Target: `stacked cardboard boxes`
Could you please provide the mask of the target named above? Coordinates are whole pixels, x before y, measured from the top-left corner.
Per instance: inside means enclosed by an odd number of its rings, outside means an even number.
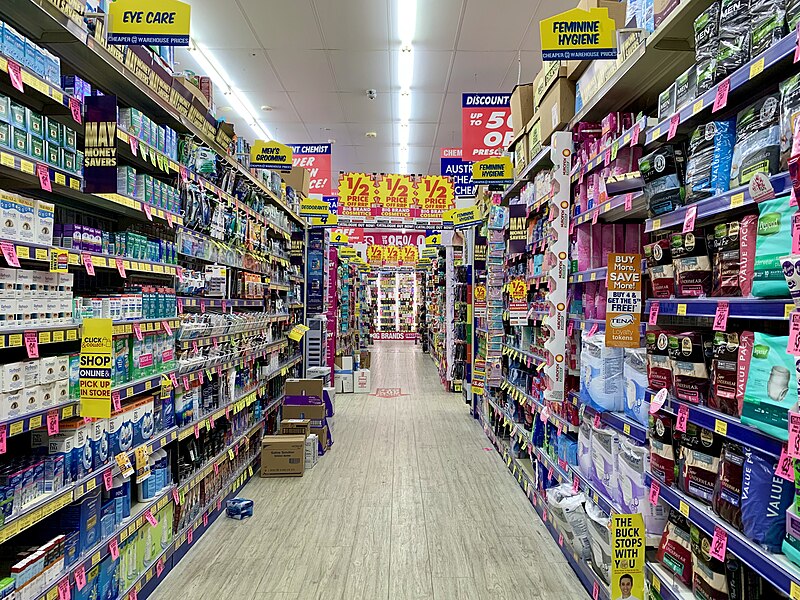
[[[310,423],[310,433],[315,434],[319,440],[319,454],[323,454],[329,449],[333,442],[331,429],[333,412],[332,402],[325,403],[325,392],[322,379],[287,379],[285,386],[285,395],[282,415],[283,419],[308,419]]]

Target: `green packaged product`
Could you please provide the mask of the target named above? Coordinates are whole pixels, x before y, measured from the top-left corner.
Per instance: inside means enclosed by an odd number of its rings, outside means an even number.
[[[789,290],[783,272],[780,257],[785,255],[792,244],[791,232],[793,215],[797,211],[797,207],[790,206],[788,196],[783,196],[759,203],[759,216],[757,230],[755,255],[753,271],[752,295],[759,297],[789,297]]]
[[[738,113],[736,127],[736,143],[732,157],[730,187],[734,188],[748,183],[755,173],[761,172],[770,175],[776,174],[779,168],[780,152],[780,113],[779,109],[780,99],[778,94],[771,94],[760,99]]]

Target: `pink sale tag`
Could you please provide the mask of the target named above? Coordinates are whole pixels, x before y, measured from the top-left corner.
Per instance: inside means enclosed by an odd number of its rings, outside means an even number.
[[[789,432],[788,447],[787,451],[789,456],[793,458],[800,458],[800,413],[790,411],[788,414],[788,430]]]
[[[547,522],[548,518],[548,512],[546,508],[544,508],[542,518],[545,523]]]
[[[144,514],[145,518],[150,525],[154,527],[158,525],[158,521],[156,519],[153,515],[150,509],[147,509]]]
[[[37,332],[33,331],[24,331],[24,342],[26,349],[27,354],[29,359],[34,359],[39,358],[38,341],[38,336]]]
[[[188,391],[190,386],[188,378],[188,376],[183,376],[182,379],[183,386],[186,391]]]
[[[24,88],[22,78],[21,69],[20,64],[10,59],[7,59],[7,68],[10,79],[13,87],[24,94]]]
[[[138,323],[133,323],[133,331],[137,340],[142,342],[143,338],[143,335],[141,329],[141,325]]]
[[[7,450],[6,448],[7,434],[7,425],[0,425],[0,454],[5,454]]]
[[[712,109],[712,113],[719,111],[727,105],[728,95],[730,88],[730,79],[728,78],[719,83],[717,89],[714,102]]]
[[[188,544],[192,544],[193,540],[193,528],[191,527],[190,526],[187,532],[187,542]]]
[[[567,336],[570,337],[572,336],[574,328],[574,322],[570,320],[568,324],[567,332]]]
[[[85,267],[86,271],[89,276],[95,276],[95,271],[91,255],[86,253],[82,253],[82,261]]]
[[[194,427],[194,432],[195,438],[199,438],[200,437],[200,433],[199,424],[195,424]]]
[[[785,445],[782,449],[781,455],[777,464],[775,474],[780,477],[792,482],[795,480],[794,469],[794,459],[788,455],[787,448]]]
[[[800,21],[796,28],[796,46],[793,59],[793,62],[796,63],[800,60]]]
[[[605,149],[604,154],[604,163],[608,166],[611,162],[611,148],[609,147]]]
[[[658,318],[660,307],[659,302],[652,302],[650,308],[649,316],[648,321],[648,325],[654,326],[657,325]]]
[[[730,311],[730,307],[729,303],[725,301],[722,301],[717,304],[713,326],[713,331],[726,331],[728,317]]]
[[[82,107],[81,103],[78,99],[74,97],[69,97],[69,106],[71,114],[73,120],[79,124],[83,123],[82,122]]]
[[[602,426],[602,422],[600,413],[595,413],[593,421],[593,424],[595,428],[599,428]]]
[[[653,506],[657,506],[659,501],[660,493],[660,485],[657,481],[652,481],[651,483],[649,495],[649,501]]]
[[[687,426],[689,414],[689,409],[687,405],[681,404],[679,408],[675,427],[677,431],[685,433],[687,430]]]
[[[203,516],[203,523],[204,527],[207,527],[208,525],[208,513],[204,513]]]
[[[152,209],[150,205],[146,203],[142,203],[144,213],[149,221],[153,221],[152,213]]]
[[[40,188],[45,191],[52,192],[52,187],[50,179],[49,170],[46,164],[38,163],[36,165],[36,173],[40,183]]]
[[[131,134],[129,137],[129,142],[132,154],[135,156],[139,155],[138,154],[139,140]]]
[[[787,352],[795,356],[800,356],[800,311],[794,310],[790,316],[790,325],[787,348]]]
[[[599,596],[599,586],[596,580],[593,584],[593,592],[592,594],[593,600],[598,600]]]
[[[117,560],[119,557],[119,548],[117,538],[113,538],[109,543],[109,550],[112,560]]]
[[[793,215],[792,220],[792,226],[791,230],[792,240],[792,253],[796,254],[800,252],[800,212],[798,212]]]
[[[578,493],[580,486],[580,481],[579,479],[576,475],[573,480],[573,484],[572,489],[574,493]]]
[[[165,332],[168,336],[172,336],[172,330],[169,321],[162,321],[162,326]]]
[[[564,541],[563,536],[560,532],[558,542],[559,546],[563,547]]]
[[[123,259],[119,257],[118,256],[115,260],[116,266],[118,271],[121,278],[127,278],[126,272]]]
[[[639,140],[641,129],[640,125],[637,121],[633,128],[631,142],[631,146],[639,145]]]
[[[660,390],[651,398],[650,405],[649,414],[656,414],[663,406],[666,401],[668,393],[667,389],[665,388]]]
[[[110,491],[113,485],[113,469],[109,469],[103,473],[103,477],[104,485],[106,491]]]
[[[680,123],[680,113],[676,113],[672,115],[667,136],[667,140],[671,140],[675,135],[677,131],[678,126]]]
[[[14,244],[7,242],[0,242],[0,249],[6,261],[9,266],[19,268],[20,266],[19,260],[16,251]]]
[[[192,340],[192,350],[194,353],[198,353],[199,351],[199,349],[198,344],[196,340]]]
[[[166,217],[168,224],[170,228],[174,228],[173,216],[171,212],[166,212]]]
[[[629,192],[625,196],[625,201],[624,208],[625,212],[633,210],[632,209],[633,194]]]
[[[121,399],[120,394],[117,390],[116,392],[112,392],[112,401],[113,409],[116,413],[117,412],[121,410]]]
[[[710,556],[724,562],[726,559],[726,553],[728,537],[726,532],[718,526],[715,526],[714,534],[713,534],[710,551]]]
[[[596,334],[599,328],[599,325],[596,323],[594,323],[590,329],[588,333],[589,336]]]
[[[694,230],[697,213],[697,204],[692,204],[686,209],[685,213],[683,226],[682,233],[690,233]]]
[[[58,409],[53,409],[47,413],[47,427],[48,435],[53,436],[59,434],[59,413]]]
[[[172,489],[172,494],[173,500],[176,505],[180,505],[180,499],[179,494],[176,487]]]
[[[183,302],[182,298],[178,298],[177,301],[177,314],[183,314]],[[181,280],[182,282],[182,277]]]
[[[206,311],[206,302],[202,300],[199,302],[200,306],[200,310],[203,315]]]
[[[79,591],[83,589],[86,585],[86,575],[84,566],[82,564],[77,567],[75,571],[74,576],[76,587]]]
[[[169,377],[173,386],[173,388],[177,388],[178,386],[178,382],[175,373],[170,373]]]
[[[138,600],[138,594],[136,589],[135,587],[130,590],[130,591],[128,595],[128,600]]]
[[[214,463],[213,466],[214,474],[217,475],[218,475],[219,471],[219,468],[217,463]]]
[[[68,577],[61,580],[58,584],[58,594],[59,600],[70,600],[71,596],[71,592],[69,579]]]
[[[156,573],[157,577],[160,577],[163,572],[164,568],[163,562],[162,559],[158,559],[160,560],[156,563]]]
[[[188,173],[186,167],[182,166],[180,166],[180,177],[183,182],[187,181]]]
[[[592,215],[592,222],[591,220],[592,225],[593,225],[597,224],[599,215],[599,207],[594,209],[594,211]]]

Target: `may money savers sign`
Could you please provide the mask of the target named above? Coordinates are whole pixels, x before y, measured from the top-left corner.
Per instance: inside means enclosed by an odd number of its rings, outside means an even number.
[[[632,254],[610,253],[608,260],[606,324],[605,344],[610,347],[618,347],[639,348],[641,332],[640,332],[642,301],[642,285],[641,264],[642,258],[640,254]]]
[[[478,161],[493,156],[500,156],[513,140],[513,133],[510,103],[511,94],[501,93],[463,93],[462,98],[462,159],[466,161]]]
[[[113,331],[113,324],[111,319],[84,319],[82,331],[79,375],[80,405],[81,417],[111,418],[112,337]]]
[[[587,11],[578,7],[544,20],[540,21],[540,36],[542,48],[542,58],[547,61],[609,59],[615,59],[617,55],[615,44],[615,21],[609,17],[607,8],[593,8]]]

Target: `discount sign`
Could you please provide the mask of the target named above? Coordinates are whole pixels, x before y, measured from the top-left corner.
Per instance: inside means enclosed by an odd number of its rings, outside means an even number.
[[[462,98],[462,159],[468,161],[479,161],[488,157],[502,155],[513,139],[513,130],[511,120],[510,94],[498,93],[481,94],[477,93],[463,93]]]

